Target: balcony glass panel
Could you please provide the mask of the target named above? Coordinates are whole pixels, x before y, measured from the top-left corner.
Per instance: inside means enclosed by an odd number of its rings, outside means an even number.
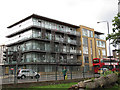
[[[68,43],[76,44],[76,39],[73,37],[68,37]]]
[[[46,55],[44,54],[40,54],[40,58],[41,62],[46,62]]]
[[[42,20],[33,18],[32,21],[33,19],[33,25],[40,26],[42,25]]]
[[[55,36],[55,40],[58,41],[59,41],[63,42],[64,40],[64,36],[61,34],[56,34]]]
[[[66,52],[66,48],[67,49],[65,45],[63,47],[63,52]]]
[[[67,55],[60,55],[60,62],[63,63],[67,63]]]
[[[26,62],[32,62],[31,53],[27,53],[26,56]]]
[[[33,37],[36,38],[41,38],[41,30],[33,30],[33,33],[32,31],[33,35],[32,33]]]
[[[70,53],[76,53],[76,49],[75,46],[70,46]]]
[[[59,52],[59,44],[55,44],[55,52]]]
[[[52,40],[52,34],[50,32],[46,32],[45,35],[45,39]]]
[[[24,51],[25,51],[25,45],[23,43],[20,47],[21,50]]]
[[[56,62],[55,58],[55,54],[52,54],[51,57],[50,62]]]
[[[45,43],[45,51],[51,51],[51,48],[50,43]]]
[[[34,41],[33,44],[33,50],[41,50],[45,51],[45,42],[40,42]]]
[[[32,42],[26,42],[25,46],[25,50],[32,50]]]
[[[67,46],[66,47],[67,51],[65,52],[70,52],[69,48],[71,47]]]

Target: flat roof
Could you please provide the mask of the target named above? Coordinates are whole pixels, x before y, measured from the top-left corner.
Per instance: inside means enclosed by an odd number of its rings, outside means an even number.
[[[97,32],[99,31],[95,31],[94,30],[95,34],[101,35],[105,33]]]
[[[12,27],[21,23],[31,18],[36,18],[41,19],[52,22],[64,25],[76,28],[81,28],[79,26],[71,24],[64,22],[53,19],[41,16],[36,14],[33,14],[29,16],[11,25],[6,28],[12,28]]]

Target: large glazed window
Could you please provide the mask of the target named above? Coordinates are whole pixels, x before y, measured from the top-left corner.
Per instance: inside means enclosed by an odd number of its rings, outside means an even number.
[[[97,47],[100,47],[105,48],[105,43],[106,42],[102,41],[97,40]]]
[[[83,37],[82,39],[83,43],[84,46],[88,46],[88,38]]]
[[[106,50],[104,49],[102,49],[102,55],[105,56],[106,54]]]
[[[83,58],[84,63],[89,63],[89,60],[88,55],[84,55]]]
[[[89,37],[93,37],[93,31],[88,30],[83,28],[82,31],[82,35],[85,36]]]

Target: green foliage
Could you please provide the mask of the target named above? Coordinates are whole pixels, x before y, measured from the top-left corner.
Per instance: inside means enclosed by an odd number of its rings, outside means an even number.
[[[91,78],[92,82],[93,82],[95,78],[93,78],[95,77]]]
[[[113,72],[119,76],[120,73],[115,71]]]
[[[120,13],[118,13],[117,16],[115,16],[113,20],[112,20],[114,28],[113,27],[113,32],[115,32],[115,31],[120,29]]]
[[[120,43],[120,13],[118,13],[117,16],[116,15],[112,21],[114,23],[112,24],[114,28],[113,29],[113,33],[109,34],[108,35],[106,38],[106,40],[112,40],[112,41],[111,45],[112,43],[115,48],[117,44]]]
[[[32,87],[30,88],[38,89],[42,88],[43,89],[47,88],[50,89],[54,89],[55,87],[55,89],[59,88],[57,89],[61,88],[66,90],[71,86],[77,84],[79,82],[75,82],[71,83],[61,84],[52,85],[44,86],[40,86]]]
[[[109,70],[108,71],[104,71],[106,72],[100,74],[100,76],[105,76],[113,73],[113,71]]]
[[[100,74],[100,76],[104,76],[114,73],[118,75],[119,77],[120,73],[115,71],[114,72],[110,70],[106,71],[105,72]]]

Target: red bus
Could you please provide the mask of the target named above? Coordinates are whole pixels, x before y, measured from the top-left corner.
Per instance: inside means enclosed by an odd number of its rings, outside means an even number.
[[[119,59],[113,58],[94,58],[93,61],[93,66],[95,74],[96,73],[100,73],[98,71],[102,68],[106,68],[113,71],[120,71],[120,67],[119,69],[120,65],[120,63]]]

